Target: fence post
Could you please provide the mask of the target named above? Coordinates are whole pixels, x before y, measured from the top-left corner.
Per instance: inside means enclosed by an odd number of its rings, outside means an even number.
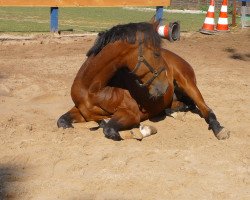
[[[157,6],[156,9],[156,19],[158,22],[159,20],[161,24],[161,22],[163,17],[163,6]]]
[[[244,1],[242,0],[241,13],[241,22],[242,28],[244,28],[246,24],[246,1]]]
[[[51,7],[50,10],[50,32],[58,32],[58,7]]]

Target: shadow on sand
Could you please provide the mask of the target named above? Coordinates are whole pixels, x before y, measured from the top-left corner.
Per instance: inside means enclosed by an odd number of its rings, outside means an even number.
[[[22,168],[15,166],[8,165],[4,164],[0,164],[0,198],[1,200],[18,199],[18,194],[16,193],[17,189],[18,191],[17,184],[14,183],[18,181],[21,179],[21,174],[22,174],[21,170]]]

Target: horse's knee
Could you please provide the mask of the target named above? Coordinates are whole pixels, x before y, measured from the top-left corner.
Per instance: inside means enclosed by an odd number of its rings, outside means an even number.
[[[130,108],[126,108],[128,109],[121,109],[117,110],[112,119],[118,123],[120,127],[119,131],[120,130],[123,130],[133,128],[136,126],[139,126],[141,119],[139,109],[137,110]]]
[[[129,115],[128,125],[127,123],[128,127],[130,125],[132,127],[133,127],[140,124],[141,119],[139,114],[132,114],[134,115]]]

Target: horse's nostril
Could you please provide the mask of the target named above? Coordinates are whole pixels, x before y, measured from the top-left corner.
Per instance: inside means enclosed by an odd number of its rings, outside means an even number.
[[[159,88],[157,92],[158,96],[162,96],[164,93],[164,91],[163,90],[159,90]]]
[[[158,97],[162,96],[165,92],[166,91],[162,88],[164,87],[160,87],[159,85],[154,87],[153,87],[150,93],[152,96],[153,97]]]
[[[164,84],[160,82],[157,82],[155,86],[155,88],[156,92],[160,95],[162,95],[166,92],[167,86]]]

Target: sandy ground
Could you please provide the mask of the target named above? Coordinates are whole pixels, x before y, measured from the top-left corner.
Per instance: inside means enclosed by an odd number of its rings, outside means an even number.
[[[192,65],[196,73],[199,87],[208,105],[213,109],[221,123],[231,131],[231,138],[225,141],[218,141],[208,127],[204,120],[197,115],[191,113],[179,114],[176,119],[168,117],[158,122],[147,122],[158,128],[158,133],[141,141],[131,140],[115,142],[104,137],[101,130],[92,132],[88,128],[94,123],[80,124],[73,129],[63,130],[57,128],[56,123],[58,117],[73,106],[70,95],[70,88],[76,73],[85,59],[85,53],[94,42],[95,36],[57,38],[49,36],[37,36],[33,39],[21,40],[0,40],[0,199],[31,199],[52,200],[57,199],[70,200],[74,199],[85,200],[91,199],[104,200],[135,200],[139,199],[148,200],[184,199],[191,200],[195,199],[214,200],[250,200],[250,66],[250,33],[245,30],[239,30],[232,33],[228,33],[212,36],[207,36],[197,33],[184,35],[179,42],[171,43],[165,40],[164,45],[184,58]]]

